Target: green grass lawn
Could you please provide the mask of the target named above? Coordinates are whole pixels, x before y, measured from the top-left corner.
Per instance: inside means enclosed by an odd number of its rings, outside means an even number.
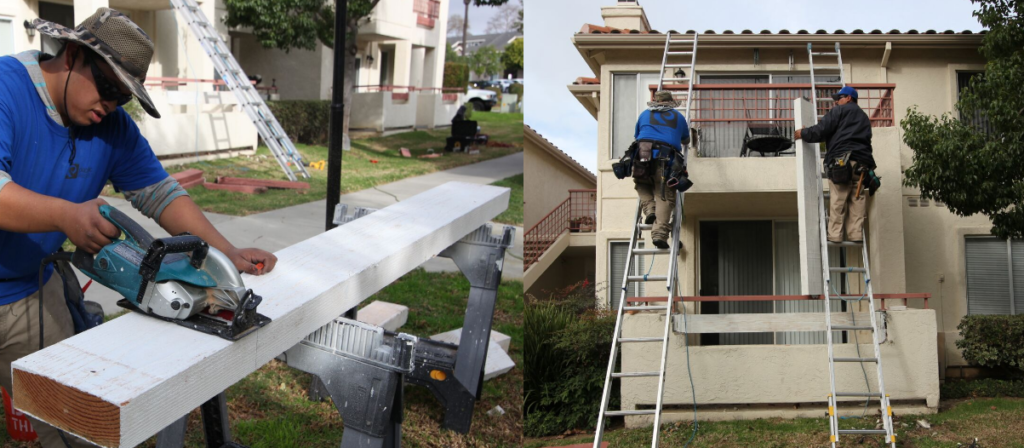
[[[482,147],[479,154],[449,153],[444,152],[445,137],[450,135],[450,129],[406,132],[389,136],[352,140],[351,151],[344,152],[342,159],[342,194],[357,191],[406,178],[466,165],[523,151],[523,115],[480,112],[472,117],[479,122],[481,132],[489,135],[491,141],[512,144],[514,147]],[[239,216],[273,210],[326,198],[327,182],[327,171],[309,168],[311,179],[299,179],[311,183],[308,191],[272,190],[256,195],[223,191],[208,190],[202,186],[191,187],[188,191],[192,198],[204,211]],[[286,176],[266,147],[260,147],[254,156],[190,163],[167,168],[172,173],[192,168],[203,170],[207,182],[214,182],[218,176],[242,177],[286,180]],[[328,159],[328,147],[298,144],[297,148],[308,163]],[[441,158],[421,159],[416,157],[431,152],[444,154]],[[405,159],[399,152],[402,147],[408,148],[414,157]],[[103,194],[120,196],[109,185]]]
[[[511,372],[484,383],[481,400],[476,402],[471,432],[465,435],[442,429],[443,407],[425,388],[406,386],[406,398],[403,446],[411,448],[473,447],[504,448],[519,447],[522,443],[522,324],[523,302],[521,281],[505,281],[500,285],[493,324],[493,329],[512,337],[509,353],[517,365]],[[228,403],[232,434],[239,443],[254,448],[286,447],[333,448],[339,445],[344,428],[341,420],[332,402],[311,402],[305,397],[311,376],[275,360],[259,369],[228,389]],[[428,273],[419,269],[404,276],[365,301],[363,305],[379,300],[406,305],[410,310],[407,324],[399,331],[423,337],[462,327],[470,286],[461,273]],[[186,447],[205,447],[198,410],[190,414]],[[0,448],[28,447],[33,445],[10,441],[5,429],[0,429]],[[502,416],[493,417],[486,415],[487,411],[499,405],[507,412]],[[155,447],[155,437],[142,446]]]
[[[523,226],[523,174],[519,174],[493,183],[491,185],[509,188],[511,191],[508,208],[494,219],[494,221],[506,224]]]
[[[931,448],[967,446],[977,437],[981,448],[1024,448],[1024,398],[980,398],[944,402],[940,413],[933,415],[895,416],[897,447]],[[828,420],[824,417],[816,419],[768,419],[722,422],[700,422],[698,435],[689,447],[743,448],[752,447],[772,448],[809,447],[828,447]],[[652,430],[648,428],[618,429],[608,431],[603,439],[615,448],[649,447]],[[691,421],[662,425],[661,446],[682,447],[691,436]],[[586,436],[573,436],[561,438],[529,439],[524,443],[526,448],[556,447],[593,441],[593,434]],[[844,419],[840,421],[841,428],[855,428],[874,427],[878,417],[868,417],[863,419]],[[860,436],[844,436],[842,446],[872,448],[881,446],[869,438],[862,441]],[[931,424],[930,430],[917,426],[917,420],[924,420]]]

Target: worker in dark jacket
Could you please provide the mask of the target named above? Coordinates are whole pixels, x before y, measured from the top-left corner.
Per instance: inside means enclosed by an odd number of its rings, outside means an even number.
[[[858,92],[853,88],[845,85],[833,98],[835,105],[816,125],[796,131],[795,138],[810,143],[825,142],[827,151],[824,159],[825,171],[828,175],[831,195],[827,239],[831,242],[841,242],[845,223],[847,241],[862,242],[863,221],[866,215],[867,197],[863,189],[869,186],[865,178],[877,180],[872,171],[876,166],[872,154],[871,138],[872,134],[869,117],[858,105]]]
[[[668,249],[671,232],[670,219],[674,208],[676,195],[672,188],[682,191],[689,186],[681,188],[674,185],[679,182],[690,183],[685,177],[685,163],[681,155],[682,145],[690,143],[689,130],[685,117],[676,108],[679,104],[669,91],[657,91],[654,100],[648,103],[648,109],[642,112],[638,118],[635,129],[635,136],[637,147],[633,169],[635,188],[640,198],[645,224],[653,224],[651,235],[653,244],[660,249]]]

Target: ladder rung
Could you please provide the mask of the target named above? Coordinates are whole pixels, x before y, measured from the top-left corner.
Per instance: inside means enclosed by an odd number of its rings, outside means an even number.
[[[841,66],[816,66],[818,67],[814,67],[814,70],[841,70]]]
[[[820,83],[815,83],[815,87],[817,88],[826,87],[841,87],[845,85],[843,83],[831,82],[818,82]]]
[[[837,56],[840,54],[836,52],[812,52],[811,54],[815,56]]]
[[[855,358],[833,358],[833,362],[873,362],[877,363],[877,358],[859,358],[853,357]]]
[[[830,267],[829,270],[833,272],[856,273],[864,273],[867,271],[863,268],[851,267]]]
[[[691,39],[689,40],[670,40],[669,43],[672,44],[692,44],[693,42],[693,40]]]
[[[826,102],[832,102],[836,101],[834,100],[830,97],[827,97],[823,98],[817,98],[817,101]]]
[[[670,249],[646,248],[642,249],[634,249],[633,252],[634,255],[649,255],[666,254],[670,254]]]
[[[638,230],[649,230],[653,229],[653,224],[639,224],[638,228],[640,229]]]
[[[874,331],[874,327],[870,326],[862,326],[840,325],[835,325],[831,327],[833,331],[858,331],[862,330],[867,331]]]
[[[664,306],[649,305],[645,306],[624,306],[624,311],[647,311],[651,310],[664,311],[668,309]]]
[[[656,413],[656,410],[650,409],[652,410],[633,410],[611,411],[606,411],[605,414],[607,416],[624,416],[647,415],[652,415]]]
[[[636,338],[620,338],[617,340],[621,343],[633,343],[654,342],[662,342],[664,339],[657,337],[638,337]]]
[[[828,246],[833,247],[843,247],[862,246],[862,242],[848,241],[845,241],[841,242],[827,242]]]
[[[662,78],[662,81],[688,81],[691,79],[688,77],[685,77],[681,78]]]
[[[666,53],[669,55],[691,55],[694,53],[691,51],[670,51]]]
[[[864,392],[837,392],[835,397],[866,397],[868,398],[873,397],[882,398],[882,393]]]
[[[647,276],[633,276],[629,276],[628,279],[629,282],[635,282],[656,281],[666,281],[668,280],[667,276],[659,276],[649,275]]]
[[[884,429],[839,429],[838,432],[840,434],[869,434],[873,435],[875,434],[888,435],[887,431]]]
[[[665,67],[668,68],[687,68],[692,66],[692,64],[666,64]]]
[[[612,376],[614,378],[621,378],[644,377],[657,377],[660,375],[659,372],[619,372],[617,373],[613,373]]]

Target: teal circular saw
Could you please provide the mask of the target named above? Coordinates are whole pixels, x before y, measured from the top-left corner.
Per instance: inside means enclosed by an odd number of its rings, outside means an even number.
[[[100,205],[99,210],[101,215],[115,225],[123,234],[125,238],[115,240],[93,255],[79,249],[72,256],[72,264],[93,280],[121,294],[125,298],[116,302],[120,306],[196,330],[231,340],[237,340],[271,321],[255,311],[263,298],[246,288],[237,269],[227,256],[198,237],[187,233],[167,238],[155,239],[142,227],[122,212],[108,205]]]

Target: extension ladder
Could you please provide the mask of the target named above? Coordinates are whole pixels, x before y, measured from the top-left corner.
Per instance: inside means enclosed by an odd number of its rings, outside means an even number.
[[[678,252],[680,245],[680,230],[682,218],[683,194],[673,189],[676,199],[672,217],[672,235],[669,249],[639,248],[637,243],[642,240],[641,231],[653,229],[653,224],[645,224],[641,201],[638,200],[623,279],[608,368],[606,375],[593,448],[600,448],[604,429],[605,417],[649,415],[654,415],[652,448],[658,447],[660,421],[663,405],[664,386],[674,299],[678,282]],[[691,80],[696,59],[697,47],[697,34],[691,39],[674,39],[670,31],[666,36],[665,47],[658,86],[661,91],[666,81],[677,82],[686,81],[689,85],[686,92],[673,92],[673,95],[685,95],[685,106],[678,107],[689,122],[693,89]],[[608,410],[613,379],[658,377],[658,385],[655,409],[635,410]],[[620,344],[631,343],[650,343],[661,342],[661,362],[659,371],[641,372],[615,372],[616,358]],[[621,336],[624,311],[665,311],[665,329],[662,337],[642,337],[626,338]],[[627,306],[628,284],[635,283],[665,281],[668,294],[665,305]],[[669,267],[666,275],[657,276],[645,275],[629,275],[633,272],[634,256],[669,254]],[[666,77],[665,70],[674,68],[690,68],[691,76]],[[690,64],[668,64],[669,56],[690,56]],[[689,51],[677,51],[678,45],[692,45]],[[683,145],[683,160],[687,161],[688,145]]]
[[[828,206],[826,206],[822,175],[822,155],[819,151],[819,163],[816,169],[822,268],[824,296],[829,298],[825,308],[830,384],[830,393],[827,397],[831,448],[836,447],[841,435],[884,435],[886,443],[896,448],[890,399],[885,392],[882,362],[879,343],[879,327],[876,316],[869,264],[867,234],[863,232],[864,238],[862,242],[849,242],[833,243],[827,241]],[[851,325],[832,325],[831,304],[833,300],[851,300],[851,296],[841,294],[833,289],[830,276],[832,272],[862,275],[869,306],[870,325],[857,324]],[[807,46],[810,64],[812,104],[815,109],[815,124],[822,115],[818,114],[818,102],[831,102],[833,98],[818,98],[818,88],[845,87],[845,80],[839,43],[835,44],[834,52],[815,52],[809,42]],[[879,400],[883,429],[839,429],[838,402],[839,397],[858,397]],[[870,392],[870,385],[867,392],[836,392],[835,363],[874,363],[877,371],[878,392]],[[874,357],[835,357],[832,331],[871,331]],[[830,267],[827,247],[838,247],[842,249],[861,246],[863,267]],[[840,79],[839,83],[818,83],[815,77],[816,71],[825,71],[831,74],[838,72]],[[834,57],[839,62],[834,66],[815,66],[815,56]],[[864,296],[853,299],[860,301]]]
[[[224,41],[199,7],[195,0],[170,0],[173,8],[180,13],[198,39],[202,47],[214,64],[215,68],[227,87],[235,94],[240,106],[253,122],[263,140],[289,179],[295,182],[297,173],[305,178],[310,178],[298,151],[228,49]]]

